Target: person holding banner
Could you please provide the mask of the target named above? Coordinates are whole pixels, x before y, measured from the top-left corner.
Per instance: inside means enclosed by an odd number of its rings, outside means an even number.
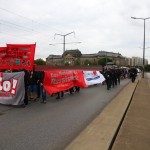
[[[35,102],[37,98],[37,86],[38,78],[37,73],[33,70],[32,70],[29,75],[29,84],[28,88],[29,92],[29,99],[33,99]]]

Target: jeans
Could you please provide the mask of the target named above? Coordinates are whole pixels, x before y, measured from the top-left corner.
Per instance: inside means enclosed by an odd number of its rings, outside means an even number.
[[[46,91],[42,85],[41,87],[41,92],[43,101],[46,101]]]
[[[37,93],[37,85],[29,85],[28,87],[28,91],[30,92],[34,92]]]

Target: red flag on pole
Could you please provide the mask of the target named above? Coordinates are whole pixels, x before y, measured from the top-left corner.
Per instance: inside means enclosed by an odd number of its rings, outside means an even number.
[[[19,69],[23,68],[27,70],[31,70],[33,69],[34,61],[35,50],[36,44],[7,44],[7,47],[0,47],[0,69]]]

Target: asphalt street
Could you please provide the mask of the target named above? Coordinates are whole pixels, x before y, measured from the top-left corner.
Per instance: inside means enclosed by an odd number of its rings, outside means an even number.
[[[62,150],[91,122],[104,108],[117,94],[130,80],[126,79],[121,81],[121,84],[112,89],[108,91],[106,88],[106,85],[98,85],[92,86],[86,89],[81,89],[79,93],[75,93],[72,95],[66,93],[63,99],[59,100],[56,100],[56,96],[53,97],[49,96],[46,104],[40,103],[40,100],[36,102],[32,102],[25,108],[16,108],[16,107],[0,105],[0,150]]]

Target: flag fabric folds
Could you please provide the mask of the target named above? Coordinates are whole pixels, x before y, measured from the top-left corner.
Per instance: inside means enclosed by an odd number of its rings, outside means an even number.
[[[45,71],[44,83],[44,87],[46,90],[48,94],[56,93],[58,92],[67,90],[71,88],[72,87],[77,86],[82,88],[86,88],[87,86],[84,79],[83,72],[82,70],[55,70],[51,71]]]

